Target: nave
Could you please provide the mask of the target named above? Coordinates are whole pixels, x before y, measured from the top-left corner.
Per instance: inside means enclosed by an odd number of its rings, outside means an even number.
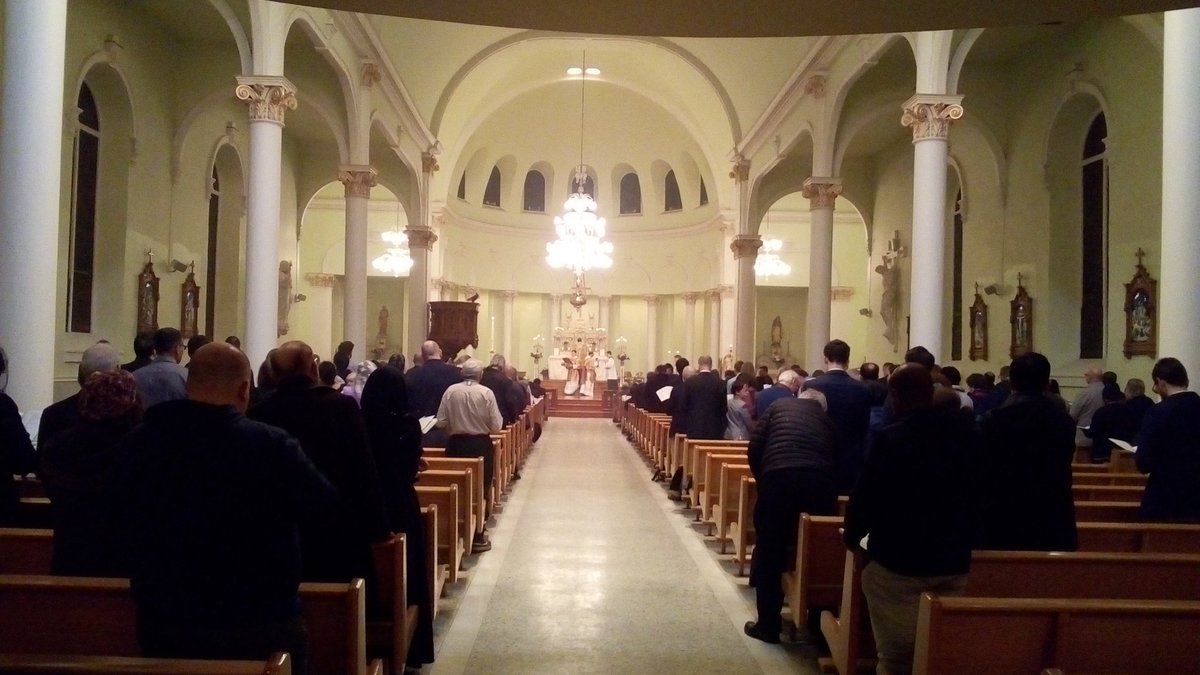
[[[555,418],[548,424],[492,532],[493,549],[480,557],[452,611],[438,617],[437,662],[427,669],[434,675],[469,673],[707,673],[731,675],[757,673],[816,673],[815,654],[801,645],[767,646],[742,635],[742,623],[754,618],[753,590],[722,566],[722,560],[671,501],[614,425],[604,420]]]

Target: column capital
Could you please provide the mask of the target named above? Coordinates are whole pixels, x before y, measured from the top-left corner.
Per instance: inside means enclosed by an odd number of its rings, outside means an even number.
[[[554,294],[550,294],[550,298],[552,302],[556,303],[560,303],[564,295],[556,293]]]
[[[710,300],[715,300],[719,301],[722,294],[721,287],[714,287],[716,288],[707,289],[704,293],[705,297]]]
[[[332,274],[320,273],[305,273],[305,279],[311,286],[316,287],[330,288],[334,286],[336,278],[336,276]]]
[[[723,285],[717,288],[722,298],[734,298],[734,287],[731,285]]]
[[[730,247],[734,254],[734,259],[751,258],[755,258],[759,249],[763,243],[761,237],[757,235],[739,234],[734,237],[731,242]]]
[[[338,168],[338,180],[345,186],[345,197],[356,197],[369,198],[372,187],[377,185],[378,172],[373,167],[361,165],[343,165]]]
[[[749,160],[737,155],[733,160],[729,176],[736,183],[742,183],[747,181],[749,177],[750,165]]]
[[[913,142],[930,139],[947,139],[949,134],[950,122],[961,118],[964,113],[961,95],[949,95],[915,94],[903,104],[902,125],[913,129]]]
[[[518,292],[514,290],[505,290],[501,292],[501,296],[507,301],[512,301],[518,296]]]
[[[440,168],[436,155],[431,152],[425,152],[421,154],[422,162],[422,171],[426,174],[432,174],[437,172]]]
[[[659,300],[659,296],[654,294],[647,294],[642,296],[646,302],[648,307],[652,308],[657,307]]]
[[[682,294],[682,298],[687,306],[694,306],[696,302],[703,294],[696,292],[688,292]]]
[[[432,229],[424,228],[409,228],[404,231],[408,237],[409,245],[410,249],[429,249],[439,239]]]
[[[285,76],[238,76],[235,96],[248,104],[250,121],[268,121],[284,125],[285,111],[297,109],[296,88]]]
[[[810,209],[833,209],[836,198],[842,194],[842,184],[840,178],[815,177],[808,177],[802,184],[802,196],[810,200]]]
[[[374,60],[368,59],[364,59],[361,68],[361,82],[362,86],[369,88],[380,82],[382,78],[382,74],[378,65]]]
[[[443,278],[435,277],[430,279],[430,286],[435,289],[440,290],[447,285],[447,283]]]

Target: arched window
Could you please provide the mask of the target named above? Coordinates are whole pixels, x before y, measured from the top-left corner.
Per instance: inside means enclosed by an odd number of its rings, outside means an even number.
[[[570,179],[569,188],[569,193],[580,193],[590,195],[595,201],[597,198],[595,188],[595,181],[589,173],[584,176],[582,187],[579,183],[575,174],[573,173]]]
[[[1083,148],[1081,172],[1082,198],[1082,247],[1080,329],[1079,344],[1080,358],[1104,358],[1105,282],[1107,263],[1108,168],[1106,147],[1107,129],[1105,115],[1101,111],[1091,122]]]
[[[523,192],[523,210],[529,212],[545,213],[545,201],[546,197],[545,192],[546,185],[544,176],[540,171],[532,170],[526,174]]]
[[[620,183],[620,197],[619,212],[622,215],[635,214],[640,214],[642,210],[641,205],[641,196],[640,183],[636,173],[630,172],[622,176]]]
[[[217,167],[215,163],[212,169],[209,199],[206,286],[203,290],[205,294],[205,325],[204,334],[211,337],[215,335],[214,327],[216,310],[216,296],[215,291],[217,280],[217,267],[220,215],[220,182]]]
[[[483,200],[483,205],[488,206],[497,207],[501,207],[501,174],[498,168],[494,166],[489,177],[484,193]]]
[[[456,195],[458,199],[466,201],[466,193],[465,170],[461,176]]]
[[[699,202],[699,206],[706,206],[709,202],[709,198],[704,180],[701,177],[700,181]]]
[[[100,123],[98,107],[90,88],[85,83],[80,90],[77,103],[79,111],[74,147],[73,168],[73,195],[71,229],[70,267],[68,283],[68,331],[86,333],[91,331],[95,252],[95,242],[99,169]]]
[[[667,172],[665,179],[665,198],[664,211],[668,212],[682,210],[682,201],[679,186],[674,171],[672,170]]]
[[[961,188],[957,193],[954,206],[953,221],[952,312],[951,337],[951,360],[962,360],[963,330],[963,305],[964,301],[963,280],[963,235],[964,225],[962,207],[962,193]]]

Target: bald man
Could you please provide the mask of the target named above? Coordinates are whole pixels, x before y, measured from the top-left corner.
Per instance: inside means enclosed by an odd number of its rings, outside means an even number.
[[[444,393],[449,387],[462,381],[462,374],[459,368],[445,361],[441,348],[436,341],[428,340],[421,345],[420,355],[421,365],[405,374],[405,382],[408,388],[408,395],[413,414],[422,417],[436,416]],[[423,436],[422,443],[423,447],[445,447],[449,438],[443,428],[434,427]]]
[[[338,489],[340,495],[335,518],[309,524],[301,529],[305,581],[347,582],[354,578],[373,579],[372,543],[390,538],[390,526],[361,411],[354,399],[318,383],[318,363],[309,345],[299,340],[282,344],[268,359],[278,381],[275,393],[249,410],[249,418],[286,430],[295,436],[304,452],[322,474]]]
[[[164,402],[147,411],[143,425],[130,435],[117,480],[119,522],[126,533],[132,592],[136,604],[139,642],[146,656],[180,658],[262,659],[277,651],[291,652],[298,674],[305,671],[307,640],[299,605],[300,564],[299,525],[331,512],[337,492],[302,452],[296,440],[283,430],[244,417],[250,394],[250,366],[244,354],[226,343],[211,343],[195,353],[186,387],[187,399]]]

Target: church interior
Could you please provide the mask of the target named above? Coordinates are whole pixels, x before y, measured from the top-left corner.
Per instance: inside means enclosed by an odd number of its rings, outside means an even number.
[[[0,2],[5,39],[0,166],[0,344],[8,358],[6,390],[24,413],[74,394],[81,353],[103,339],[128,356],[137,331],[172,325],[188,335],[238,336],[255,367],[280,343],[301,339],[327,360],[342,341],[354,342],[353,361],[417,354],[428,333],[428,302],[476,300],[477,340],[464,351],[485,362],[499,354],[528,376],[564,380],[563,357],[612,351],[623,377],[641,377],[662,363],[709,354],[720,368],[743,360],[770,370],[822,368],[822,347],[836,337],[851,345],[851,364],[897,362],[916,344],[964,374],[997,371],[1021,353],[1041,352],[1070,401],[1090,368],[1148,380],[1156,358],[1173,356],[1200,373],[1200,286],[1193,268],[1200,253],[1200,20],[1185,0],[897,4],[870,0],[857,9],[810,2],[716,3],[405,3],[380,0],[45,0]],[[754,605],[744,582],[644,476],[641,461],[608,422],[552,420],[542,444],[576,445],[576,454],[534,453],[495,530],[496,549],[471,570],[471,589],[451,599],[455,632],[443,619],[435,672],[648,672],[647,659],[658,659],[658,672],[818,672],[811,644],[780,651],[741,639],[740,620]],[[608,259],[547,264],[556,221],[578,193],[593,199]],[[646,555],[638,570],[593,564],[614,552],[604,534],[620,530]],[[699,570],[644,608],[630,588],[693,566]],[[589,587],[626,591],[619,611],[552,626],[564,602],[583,618],[607,599]],[[655,421],[630,417],[619,428],[655,463]],[[632,650],[606,660],[588,651],[604,635]],[[521,573],[544,576],[532,587],[505,585]],[[555,514],[574,484],[585,500]],[[552,655],[529,638],[571,645]],[[578,526],[601,510],[600,533]],[[548,616],[522,632],[515,617]]]

